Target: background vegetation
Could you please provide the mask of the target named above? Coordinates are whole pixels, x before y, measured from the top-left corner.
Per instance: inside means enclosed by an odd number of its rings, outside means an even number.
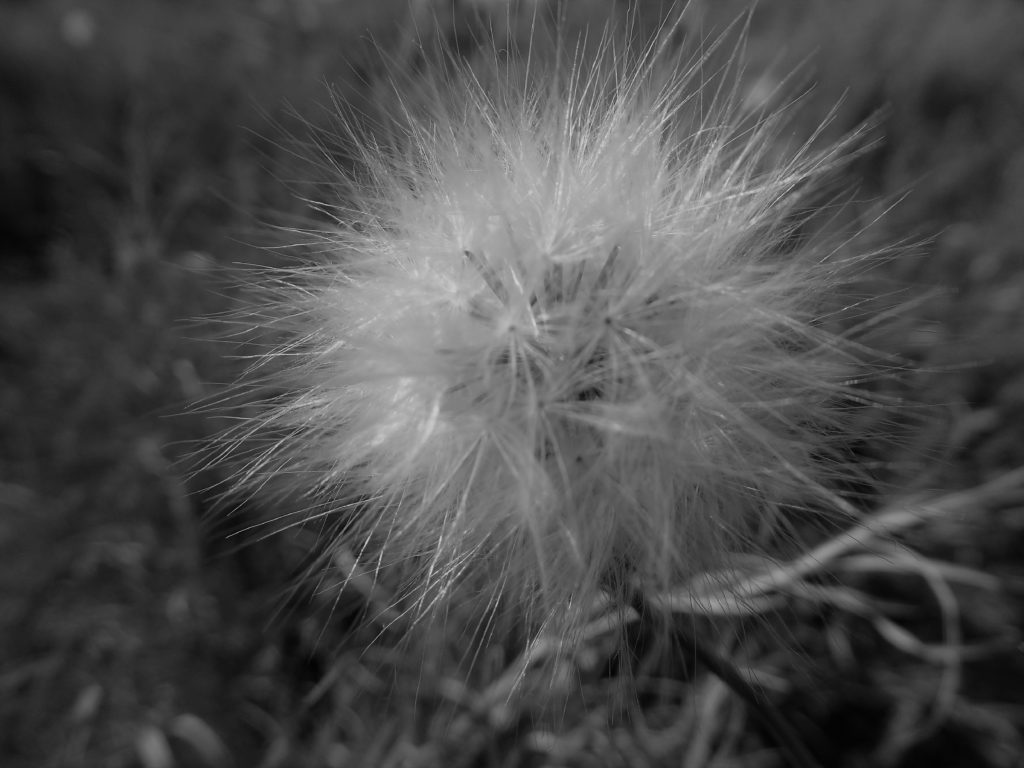
[[[469,683],[369,642],[350,622],[358,608],[311,589],[286,598],[307,533],[239,547],[208,516],[221,479],[214,470],[194,473],[183,459],[224,426],[225,416],[188,406],[215,397],[237,366],[211,317],[233,305],[234,264],[280,260],[267,224],[309,214],[300,196],[317,175],[290,149],[303,124],[329,125],[329,89],[358,108],[374,63],[366,35],[401,53],[409,35],[406,0],[4,0],[0,13],[0,765],[28,766],[661,765],[778,765],[771,741],[715,677],[661,669],[630,718],[609,704],[609,682],[580,661],[555,718],[538,697],[499,698],[508,659]],[[949,511],[912,530],[907,540],[931,559],[983,572],[948,571],[968,652],[955,652],[960,685],[950,688],[950,660],[908,638],[941,641],[942,613],[919,577],[851,567],[830,582],[860,603],[797,601],[774,624],[750,626],[734,658],[759,674],[767,701],[784,710],[825,765],[1021,766],[1024,707],[1024,495],[966,491],[1024,464],[1024,7],[1012,0],[761,1],[751,23],[747,91],[754,100],[800,63],[811,90],[797,105],[796,136],[839,104],[829,131],[839,135],[877,113],[877,144],[850,170],[861,223],[891,209],[869,232],[875,243],[910,242],[878,270],[879,289],[922,297],[877,333],[877,346],[915,366],[891,393],[906,399],[908,418],[892,413],[893,446],[864,448],[865,461],[878,462],[883,501],[917,491],[947,500]],[[747,6],[738,1],[691,4],[691,27],[710,34]],[[499,3],[464,3],[444,22],[455,32],[471,30],[475,13]],[[578,24],[607,13],[602,0],[569,5]],[[653,0],[640,10],[655,19],[665,4]]]

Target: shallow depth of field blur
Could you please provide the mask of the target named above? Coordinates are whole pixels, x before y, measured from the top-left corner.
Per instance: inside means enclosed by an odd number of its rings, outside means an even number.
[[[329,126],[331,98],[358,105],[376,60],[368,35],[400,56],[410,34],[404,0],[0,0],[0,765],[9,768],[44,766],[419,766],[780,765],[771,741],[714,677],[667,674],[629,710],[602,701],[600,681],[590,681],[552,717],[539,698],[522,697],[509,712],[445,669],[412,669],[353,629],[358,607],[293,587],[303,533],[245,545],[211,514],[219,476],[186,461],[196,446],[225,427],[223,416],[191,405],[212,400],[240,366],[212,318],[232,306],[239,264],[281,262],[279,225],[307,217],[317,170],[294,151],[305,124]],[[814,84],[795,108],[794,136],[838,105],[828,132],[836,137],[877,113],[873,148],[849,168],[855,215],[870,227],[871,244],[904,243],[872,278],[879,290],[914,300],[871,340],[915,369],[890,387],[909,404],[891,415],[895,447],[864,448],[889,496],[965,491],[1024,464],[1024,4],[1013,0],[762,0],[751,21],[745,85],[752,99],[799,65],[799,88]],[[938,697],[942,664],[878,631],[869,614],[805,610],[744,648],[744,663],[758,668],[767,692],[826,765],[1016,766],[1024,749],[1024,494],[962,505],[906,537],[923,555],[1001,580],[952,579],[966,646],[958,688]],[[897,605],[898,627],[937,642],[934,599],[918,580],[879,573],[849,579],[850,593]],[[745,2],[708,2],[689,8],[691,27],[709,34],[744,10]],[[680,717],[715,721],[714,738],[681,738]],[[456,27],[498,1],[467,2],[446,13]],[[576,24],[615,0],[568,0]],[[927,722],[936,699],[943,702],[941,723]],[[640,10],[653,19],[662,3],[652,0]]]

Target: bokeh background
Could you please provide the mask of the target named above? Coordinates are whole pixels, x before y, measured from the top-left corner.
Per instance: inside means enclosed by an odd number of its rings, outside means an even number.
[[[561,11],[576,26],[602,22],[625,7],[613,0],[485,0],[1,0],[0,5],[0,765],[171,768],[175,766],[578,765],[780,765],[756,726],[740,722],[726,737],[683,738],[659,704],[618,721],[602,707],[598,687],[589,701],[565,704],[558,719],[530,702],[499,718],[441,670],[411,670],[365,642],[324,596],[291,592],[302,535],[239,545],[218,522],[214,501],[224,478],[189,458],[228,422],[211,404],[241,365],[216,318],[234,305],[242,265],[287,262],[276,226],[307,220],[325,170],[301,139],[331,127],[336,101],[360,108],[384,52],[399,64],[416,58],[415,32],[436,26],[443,40],[464,50],[491,24],[514,38],[525,34],[514,13]],[[798,93],[790,137],[799,142],[830,114],[826,137],[836,138],[872,118],[872,148],[849,167],[853,215],[875,245],[898,244],[873,277],[880,291],[908,299],[871,337],[881,351],[898,356],[907,372],[888,394],[904,398],[907,412],[888,415],[899,439],[865,455],[881,466],[888,492],[953,493],[1024,465],[1024,3],[1011,0],[761,0],[750,17],[743,90],[755,102],[789,77]],[[790,651],[773,692],[827,765],[1019,766],[1024,742],[1024,499],[1019,494],[942,518],[912,542],[925,554],[999,579],[959,595],[965,633],[985,650],[964,660],[962,682],[945,723],[924,729],[935,687],[935,668],[849,619],[809,618],[803,651]],[[686,8],[687,34],[711,37],[748,8],[749,2],[704,0]],[[915,586],[888,581],[883,594],[904,601],[906,623],[927,634],[936,614]],[[688,707],[716,712],[724,691],[681,678]],[[634,9],[651,29],[673,4],[639,0]],[[818,664],[824,637],[843,646],[848,663]]]

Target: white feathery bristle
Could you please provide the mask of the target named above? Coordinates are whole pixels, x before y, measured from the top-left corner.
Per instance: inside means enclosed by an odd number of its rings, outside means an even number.
[[[418,620],[438,620],[465,609],[495,632],[502,624],[571,636],[601,599],[623,600],[635,588],[654,595],[750,554],[771,555],[786,532],[786,508],[832,514],[843,506],[828,488],[849,470],[837,456],[843,437],[853,346],[826,328],[830,295],[842,281],[848,257],[802,233],[819,184],[850,146],[802,150],[781,163],[772,147],[781,121],[740,114],[742,98],[722,74],[703,82],[706,57],[685,63],[667,42],[633,55],[607,40],[591,52],[541,56],[536,49],[514,60],[494,52],[485,63],[430,65],[416,75],[395,79],[391,128],[373,131],[343,119],[344,141],[358,158],[352,169],[335,167],[338,199],[320,201],[341,226],[316,233],[320,252],[314,262],[273,277],[272,301],[256,311],[284,340],[255,366],[277,392],[235,438],[253,452],[237,482],[246,491],[282,484],[323,532],[328,549],[347,552],[395,595],[395,608]]]

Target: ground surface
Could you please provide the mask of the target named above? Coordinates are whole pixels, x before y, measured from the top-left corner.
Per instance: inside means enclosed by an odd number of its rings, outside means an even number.
[[[294,113],[322,121],[326,79],[357,100],[356,72],[369,65],[358,31],[401,44],[403,2],[291,3],[25,0],[0,3],[0,764],[5,766],[632,765],[778,765],[771,743],[715,677],[663,674],[663,691],[627,718],[608,707],[602,680],[590,680],[555,719],[527,699],[508,711],[486,698],[499,674],[470,685],[453,682],[444,670],[420,670],[346,633],[345,610],[328,622],[320,602],[301,596],[282,606],[303,540],[268,541],[239,550],[209,522],[217,472],[192,473],[187,454],[225,425],[222,416],[189,409],[235,375],[209,317],[231,305],[232,263],[266,261],[264,223],[299,214],[304,164],[291,161],[285,136],[297,126]],[[895,389],[912,407],[897,447],[880,456],[891,491],[926,492],[933,498],[976,486],[1024,464],[1024,34],[1024,5],[970,0],[836,3],[788,0],[763,7],[751,24],[751,72],[770,80],[806,58],[816,86],[801,108],[809,125],[840,100],[833,128],[837,135],[878,112],[877,145],[852,171],[860,188],[861,217],[892,204],[873,237],[915,244],[886,263],[878,284],[923,298],[878,334],[877,345],[917,366]],[[988,497],[971,495],[903,538],[929,556],[1000,579],[952,578],[966,643],[960,685],[950,694],[950,667],[900,634],[899,628],[938,643],[941,625],[933,594],[916,577],[851,566],[836,583],[899,606],[894,630],[870,610],[823,609],[812,600],[792,605],[773,632],[751,632],[736,656],[771,682],[767,690],[826,765],[1021,766],[1024,702],[1024,496],[1011,490]],[[711,28],[743,5],[695,3],[692,16]],[[944,724],[927,727],[937,705]]]

